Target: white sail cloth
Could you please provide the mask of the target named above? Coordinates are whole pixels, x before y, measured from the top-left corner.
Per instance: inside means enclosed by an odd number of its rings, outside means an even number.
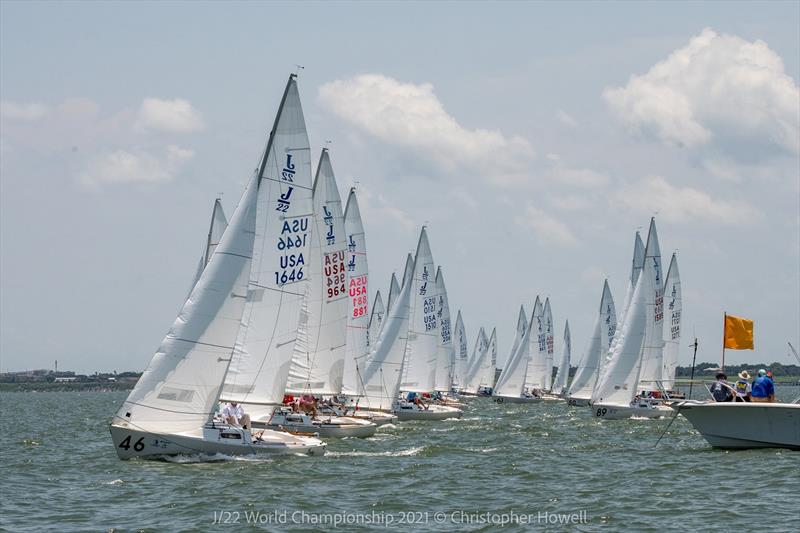
[[[307,271],[307,259],[313,221],[311,168],[309,142],[296,83],[292,77],[288,83],[258,172],[259,180],[254,249],[246,302],[233,359],[226,376],[222,398],[227,401],[234,400],[245,404],[251,415],[262,416],[271,410],[268,406],[282,402],[295,342]]]
[[[258,185],[258,180],[255,174],[247,187],[230,224],[215,251],[213,258],[204,269],[177,317],[143,374],[116,415],[136,429],[151,432],[178,433],[197,431],[211,418],[234,348],[247,294],[247,281],[251,265]]]
[[[529,350],[525,349],[520,349],[523,343],[527,343],[528,320],[524,310],[524,306],[521,305],[519,311],[515,337],[508,357],[495,386],[494,394],[498,396],[504,396],[515,397],[520,396],[524,390],[526,374],[529,357]]]
[[[342,205],[328,151],[323,149],[317,169],[313,190],[314,217],[307,263],[308,274],[305,278],[305,294],[285,392],[298,394],[333,395],[341,393],[344,370],[349,301],[346,262],[347,239],[345,233]],[[357,299],[365,306],[366,297]]]
[[[675,374],[680,347],[682,302],[681,285],[676,254],[673,253],[667,273],[664,293],[665,301],[664,341],[662,383],[665,389],[670,390],[674,387]]]
[[[205,267],[213,256],[214,252],[220,241],[228,223],[219,198],[217,198],[214,203],[210,225],[204,249],[198,264],[198,267],[192,283],[192,287],[196,284]]]
[[[555,394],[562,394],[566,389],[570,370],[571,342],[569,324],[566,320],[562,348],[561,356],[558,363],[558,369],[554,381],[552,391]]]
[[[454,330],[455,369],[453,380],[453,387],[456,389],[462,389],[465,387],[467,378],[468,352],[467,338],[464,324],[460,309],[457,314],[457,318]]]
[[[617,329],[616,312],[612,295],[606,279],[603,288],[597,317],[593,328],[593,332],[588,345],[578,365],[569,390],[569,396],[579,398],[590,398],[601,370],[601,365],[609,351]]]
[[[434,391],[449,392],[453,383],[453,374],[455,366],[455,354],[452,336],[452,326],[446,287],[441,267],[438,267],[435,279],[438,294],[437,313],[439,321],[439,330],[440,336],[437,350],[436,367],[434,385]]]
[[[653,276],[652,283],[647,286],[648,291],[645,296],[648,310],[648,320],[638,387],[640,391],[657,389],[661,380],[663,361],[664,340],[663,336],[664,308],[664,283],[659,242],[654,218],[652,217],[645,249],[645,269],[650,268]]]

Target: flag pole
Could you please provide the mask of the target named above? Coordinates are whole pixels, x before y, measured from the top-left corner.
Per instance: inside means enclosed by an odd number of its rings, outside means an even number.
[[[723,329],[722,352],[720,369],[724,372],[725,360],[725,337],[727,321],[727,314],[728,313],[724,312]]]

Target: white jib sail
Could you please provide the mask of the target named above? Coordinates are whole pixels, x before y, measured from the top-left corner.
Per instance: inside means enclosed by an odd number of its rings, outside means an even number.
[[[400,387],[401,391],[429,392],[434,391],[436,363],[440,333],[437,313],[438,293],[435,281],[435,269],[426,229],[423,225],[417,246],[412,278],[411,301],[411,311],[403,379]]]
[[[567,386],[570,368],[571,348],[571,340],[568,321],[566,321],[565,326],[562,349],[561,356],[558,363],[558,368],[552,389],[552,392],[556,394],[562,394]]]
[[[597,384],[592,394],[591,402],[628,406],[636,393],[647,322],[646,294],[651,283],[648,278],[652,279],[652,274],[645,268],[635,287],[621,332],[616,343],[611,351],[610,359],[603,369]]]
[[[495,386],[495,395],[515,397],[521,395],[524,389],[525,379],[525,373],[527,369],[527,350],[519,350],[523,339],[527,341],[528,320],[522,304],[519,311],[515,337],[508,357]]]
[[[543,313],[543,317],[545,329],[545,357],[546,363],[545,384],[544,386],[545,390],[551,390],[553,382],[554,352],[554,328],[551,308],[549,298],[546,298]]]
[[[454,330],[454,346],[456,362],[454,375],[453,379],[454,383],[453,387],[457,389],[463,389],[466,385],[466,379],[468,360],[468,352],[467,337],[460,309],[457,314],[457,318]]]
[[[282,402],[296,337],[307,272],[307,260],[313,221],[312,196],[312,179],[309,143],[295,77],[290,76],[258,173],[260,178],[253,259],[247,299],[234,355],[226,377],[222,398],[247,404],[249,412],[255,417],[266,415],[272,410],[267,406]]]
[[[246,189],[230,224],[215,251],[214,258],[203,271],[172,326],[141,377],[115,417],[138,429],[151,432],[178,433],[197,431],[211,418],[234,347],[247,293],[247,282],[251,264],[258,181],[255,174]]]
[[[607,281],[605,279],[598,314],[593,329],[593,333],[588,345],[578,365],[569,390],[569,395],[580,398],[590,398],[601,370],[601,363],[609,352],[611,344],[617,330],[616,311],[612,295]]]
[[[370,314],[369,301],[368,268],[365,233],[355,192],[355,188],[351,188],[345,209],[344,222],[347,245],[348,298],[347,341],[342,392],[356,394],[359,376],[370,350],[369,343],[370,324],[374,315],[374,307]],[[382,319],[383,310],[381,309],[379,323]],[[379,291],[376,296],[376,301],[379,301]]]
[[[376,293],[371,310],[367,333],[367,356],[373,347],[377,342],[378,336],[382,326],[386,312],[383,302],[380,290],[379,289]]]
[[[526,384],[527,388],[534,389],[545,390],[547,366],[546,355],[546,341],[543,308],[542,303],[537,295],[533,308],[531,324],[531,329],[529,337],[530,347],[530,360],[527,371]]]
[[[192,287],[196,284],[205,267],[213,256],[214,252],[220,241],[228,223],[221,204],[221,200],[217,198],[214,203],[210,225],[203,253],[201,256],[196,273],[192,283]]]
[[[346,266],[347,242],[344,226],[344,218],[341,201],[328,151],[323,149],[318,166],[313,189],[313,203],[314,213],[310,248],[307,257],[306,290],[286,388],[287,392],[298,394],[332,395],[341,393],[345,361],[347,333],[348,310],[350,304]],[[360,302],[366,307],[366,295]]]
[[[667,273],[664,294],[666,306],[666,319],[664,323],[664,342],[662,381],[663,385],[667,390],[671,390],[674,386],[675,375],[680,347],[682,303],[681,285],[676,254],[673,253]]]
[[[388,295],[386,309],[387,313],[391,311],[392,304],[393,304],[399,294],[400,290],[400,284],[399,284],[395,273],[393,272],[391,276]]]
[[[446,392],[450,391],[453,383],[453,377],[455,366],[455,353],[452,338],[452,326],[446,287],[441,267],[438,267],[435,281],[438,293],[437,314],[439,321],[439,332],[440,334],[437,352],[435,379],[434,389],[437,391]]]
[[[493,388],[495,383],[497,359],[497,343],[496,328],[493,328],[491,335],[489,337],[487,348],[487,354],[485,357],[484,365],[482,370],[478,388],[483,387]]]
[[[656,390],[660,381],[663,363],[663,355],[664,341],[663,337],[664,307],[664,283],[659,242],[654,218],[652,218],[650,225],[645,252],[645,269],[652,268],[652,285],[647,286],[648,290],[645,301],[648,308],[648,320],[638,388],[642,390]]]
[[[480,327],[473,350],[473,354],[470,359],[469,368],[467,373],[465,390],[473,393],[477,393],[479,387],[483,385],[484,377],[487,370],[489,354],[489,340],[486,335],[484,328]]]
[[[398,294],[392,309],[385,318],[383,330],[376,346],[368,358],[362,378],[360,393],[364,398],[359,401],[360,405],[369,409],[390,410],[399,393],[399,387],[402,374],[408,336],[408,329],[410,313],[410,305],[412,284],[411,279],[414,261],[406,264],[405,277],[409,282],[403,286]]]

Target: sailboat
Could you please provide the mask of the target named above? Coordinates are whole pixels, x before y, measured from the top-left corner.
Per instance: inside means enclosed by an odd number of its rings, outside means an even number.
[[[254,257],[261,258],[267,237],[265,230],[276,236],[282,233],[275,221],[260,227],[259,222],[265,223],[265,212],[287,203],[282,213],[294,217],[299,230],[304,213],[310,212],[310,165],[306,176],[302,171],[308,160],[308,143],[295,78],[293,74],[289,79],[261,163],[249,182],[230,223],[173,324],[145,371],[111,422],[110,431],[117,454],[122,459],[182,454],[221,454],[240,455],[265,453],[282,454],[293,453],[324,454],[325,444],[317,438],[292,435],[281,431],[263,430],[256,432],[220,421],[215,416],[216,407],[233,358],[240,349],[240,337],[245,313],[253,298],[250,291],[254,275]],[[298,174],[298,180],[282,179],[276,153],[286,160],[285,169]],[[286,281],[276,292],[281,293],[290,275],[294,280],[303,269],[296,262],[290,273],[283,270],[273,274],[279,278],[285,273]],[[273,271],[278,262],[275,257],[269,264]],[[305,186],[309,194],[301,193]]]
[[[466,332],[461,312],[459,309],[457,316],[454,332],[455,365],[453,375],[453,382],[451,390],[454,394],[459,394],[465,387],[468,362],[468,349]]]
[[[587,406],[591,400],[591,396],[602,367],[602,362],[609,350],[617,328],[615,307],[612,295],[607,281],[605,279],[602,292],[598,314],[594,324],[593,331],[590,341],[578,365],[568,392],[568,404],[575,406]]]
[[[303,395],[308,403],[313,398],[337,396],[342,392],[348,334],[348,318],[353,315],[350,291],[354,287],[356,303],[364,307],[360,314],[366,315],[366,295],[361,296],[359,287],[366,288],[366,276],[362,276],[349,287],[346,267],[348,250],[344,227],[344,217],[338,189],[327,149],[322,149],[313,188],[313,219],[308,253],[306,261],[308,272],[303,281],[304,298],[285,391],[287,395]],[[293,404],[293,408],[288,406],[275,407],[269,418],[256,421],[253,426],[285,430],[302,434],[315,433],[322,437],[367,437],[373,435],[377,426],[370,421],[320,412],[317,406],[309,407],[310,413],[300,412],[300,407]]]
[[[464,385],[460,393],[466,396],[477,396],[481,387],[486,385],[484,377],[488,372],[489,340],[482,326],[479,330],[468,365]]]
[[[652,285],[647,286],[648,291],[653,291],[647,294],[647,305],[652,308],[652,313],[649,313],[642,359],[637,388],[640,394],[648,394],[658,389],[662,376],[663,367],[664,339],[663,333],[664,323],[664,282],[659,241],[654,220],[652,218],[645,248],[645,268],[650,267],[653,275]]]
[[[639,394],[642,365],[647,358],[654,359],[652,351],[663,342],[663,333],[661,329],[656,330],[652,325],[657,322],[660,328],[663,317],[663,299],[659,303],[659,294],[663,294],[660,270],[660,262],[653,259],[657,255],[658,247],[655,222],[652,218],[646,246],[644,266],[639,276],[628,307],[625,314],[621,332],[611,348],[608,362],[601,375],[593,392],[591,404],[596,417],[614,419],[633,417],[655,418],[669,415],[672,410],[658,402]],[[658,339],[651,338],[655,331]]]
[[[192,288],[196,284],[206,266],[213,256],[218,245],[226,228],[228,223],[222,207],[220,198],[216,198],[214,202],[209,230],[203,252],[199,261],[196,273],[192,283]]]
[[[434,391],[445,394],[451,390],[455,365],[455,353],[452,340],[452,327],[447,294],[442,268],[438,266],[435,278],[436,291],[438,295],[436,315],[438,319],[440,336],[438,340],[434,385]]]
[[[562,349],[557,371],[551,393],[562,397],[566,391],[570,368],[571,346],[571,340],[568,319],[565,324]]]
[[[371,346],[377,342],[378,336],[381,329],[386,311],[381,294],[379,289],[376,293],[371,309],[370,316],[367,328],[367,334],[366,338],[367,344],[367,348],[366,353],[368,354]]]
[[[401,376],[400,391],[416,395],[433,393],[435,389],[435,374],[440,338],[440,326],[437,314],[438,292],[434,274],[434,263],[426,228],[422,226],[410,277],[404,276],[404,284],[410,284],[410,313],[404,358]],[[462,412],[458,408],[430,403],[409,401],[413,395],[409,394],[409,399],[397,401],[392,411],[402,420],[438,420],[461,416]]]
[[[548,383],[547,379],[548,372],[552,375],[552,369],[547,367],[547,354],[546,333],[544,315],[544,308],[539,296],[537,296],[534,304],[532,313],[529,337],[530,349],[530,361],[528,365],[525,383],[528,391],[536,396],[541,397],[547,389]]]
[[[534,403],[543,401],[541,395],[531,386],[530,377],[530,371],[533,360],[532,354],[534,349],[538,351],[538,330],[536,325],[537,315],[531,314],[530,321],[527,320],[523,307],[521,305],[517,326],[517,335],[511,352],[496,385],[493,395],[496,403]],[[534,308],[540,307],[540,302],[537,296]]]
[[[551,305],[549,297],[545,299],[542,315],[544,326],[544,344],[545,356],[544,354],[545,366],[544,385],[542,397],[546,400],[559,400],[563,399],[559,392],[553,392],[554,379],[553,372],[555,367],[554,362],[554,328]]]
[[[663,334],[664,341],[663,356],[663,363],[661,377],[661,384],[663,388],[670,397],[676,396],[673,391],[681,338],[681,327],[682,299],[680,278],[676,254],[673,252],[667,273],[664,294],[666,308]]]

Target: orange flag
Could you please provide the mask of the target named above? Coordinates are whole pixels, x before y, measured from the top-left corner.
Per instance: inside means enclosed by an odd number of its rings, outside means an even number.
[[[754,349],[753,332],[753,321],[748,319],[729,315],[725,315],[724,348],[741,350],[746,349]]]

